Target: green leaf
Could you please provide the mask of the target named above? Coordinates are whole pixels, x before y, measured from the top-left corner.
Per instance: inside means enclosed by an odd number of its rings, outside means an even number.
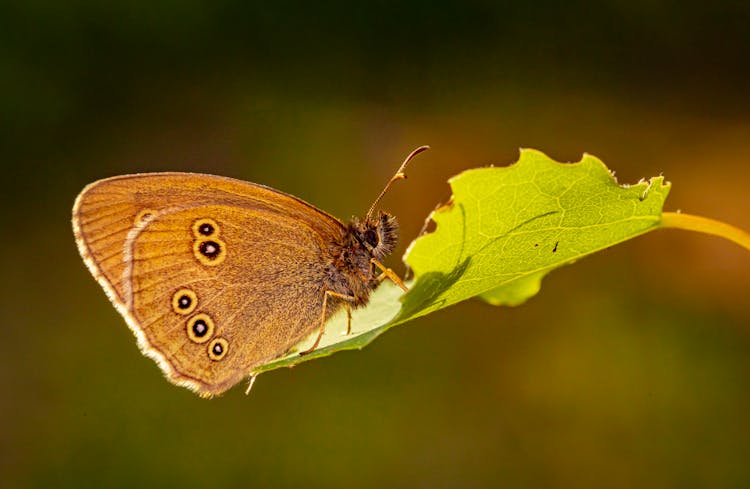
[[[320,347],[309,355],[299,356],[314,340],[314,334],[287,356],[257,369],[257,373],[329,355],[340,350],[361,348],[391,327],[475,296],[495,305],[517,305],[536,294],[540,288],[542,278],[551,271],[587,255],[660,227],[662,208],[670,186],[659,176],[632,186],[618,184],[606,166],[595,157],[586,154],[579,163],[565,164],[555,162],[542,153],[534,150],[522,150],[519,161],[508,167],[472,169],[449,180],[453,195],[449,203],[436,210],[431,216],[436,225],[435,231],[417,238],[408,248],[404,261],[414,270],[415,278],[406,294],[389,281],[381,285],[366,308],[354,312],[352,319],[352,334],[346,337],[346,316],[343,311],[328,322]]]
[[[452,204],[435,212],[433,218],[437,225],[437,230],[414,241],[406,257],[418,280],[428,274],[433,276],[431,298],[428,304],[422,304],[415,315],[422,315],[479,294],[493,304],[517,304],[536,294],[543,276],[551,270],[590,254],[659,227],[662,208],[670,186],[660,177],[631,186],[620,186],[603,163],[595,157],[586,154],[578,164],[559,164],[538,151],[523,150],[519,161],[510,167],[469,170],[450,180],[453,196]]]

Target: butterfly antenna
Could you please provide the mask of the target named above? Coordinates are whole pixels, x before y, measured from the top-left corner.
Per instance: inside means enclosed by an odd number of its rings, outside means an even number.
[[[431,148],[429,147],[431,146],[425,145],[417,148],[409,154],[396,172],[385,186],[385,187],[370,207],[364,219],[368,220],[371,216],[379,202],[387,192],[392,184],[397,181],[402,179],[406,179],[406,175],[404,171],[409,162],[418,154]]]

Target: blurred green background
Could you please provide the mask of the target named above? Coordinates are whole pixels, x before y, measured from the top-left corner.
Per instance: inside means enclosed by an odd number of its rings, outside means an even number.
[[[667,208],[710,216],[750,229],[747,186],[750,181],[750,2],[621,1],[268,2],[183,0],[156,2],[11,0],[0,3],[0,140],[4,180],[0,302],[10,334],[0,344],[0,486],[5,487],[592,487],[750,487],[750,255],[738,247],[715,238],[663,230],[609,250],[549,275],[539,296],[519,308],[496,308],[470,301],[392,330],[363,351],[345,353],[261,376],[248,398],[240,387],[211,402],[166,382],[154,363],[140,354],[130,332],[77,256],[69,221],[73,199],[86,183],[115,174],[162,170],[210,172],[267,184],[298,196],[342,218],[363,213],[404,156],[419,144],[432,145],[382,203],[402,222],[402,242],[390,265],[402,270],[398,259],[433,207],[449,195],[446,179],[468,167],[515,162],[518,147],[534,147],[561,161],[577,161],[583,151],[602,157],[624,183],[663,173],[674,185]]]

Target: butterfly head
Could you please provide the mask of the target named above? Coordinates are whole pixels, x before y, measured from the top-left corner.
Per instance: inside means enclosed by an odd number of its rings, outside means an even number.
[[[395,217],[380,210],[376,216],[369,217],[364,220],[355,219],[350,222],[348,228],[349,234],[355,237],[361,246],[365,248],[371,257],[379,261],[394,251],[398,238],[398,224]]]

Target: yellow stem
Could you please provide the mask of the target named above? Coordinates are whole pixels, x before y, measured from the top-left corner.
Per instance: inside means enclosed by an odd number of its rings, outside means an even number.
[[[665,212],[662,214],[661,227],[666,228],[674,228],[699,232],[721,237],[734,242],[750,251],[750,234],[734,226],[718,221],[703,217],[688,214],[671,212]]]

